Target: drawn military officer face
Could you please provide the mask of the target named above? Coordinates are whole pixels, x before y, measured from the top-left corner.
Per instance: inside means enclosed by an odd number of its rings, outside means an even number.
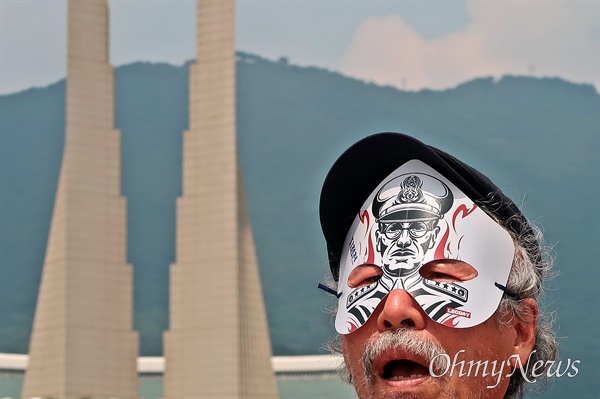
[[[433,248],[435,241],[440,229],[437,225],[439,220],[450,207],[453,199],[449,188],[442,182],[430,176],[413,174],[403,177],[400,184],[396,183],[384,186],[377,195],[374,202],[374,208],[379,207],[378,229],[375,233],[378,251],[381,255],[384,272],[393,277],[405,277],[415,274],[421,265],[427,251]],[[424,178],[428,188],[434,192],[423,191]]]
[[[439,229],[434,225],[435,221],[416,221],[412,222],[399,222],[379,223],[380,230],[377,234],[378,251],[381,253],[384,269],[390,276],[399,277],[404,277],[415,273],[418,269],[427,251],[432,248]]]

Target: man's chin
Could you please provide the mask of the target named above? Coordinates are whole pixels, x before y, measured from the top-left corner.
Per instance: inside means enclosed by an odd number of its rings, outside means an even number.
[[[376,394],[371,396],[374,399],[397,399],[416,399],[439,398],[441,393],[437,379],[429,375],[417,376],[397,380],[391,379],[386,379],[378,375],[371,386]]]

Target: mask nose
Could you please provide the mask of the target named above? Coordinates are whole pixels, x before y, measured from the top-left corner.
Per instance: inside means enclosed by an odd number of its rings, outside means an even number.
[[[402,249],[409,247],[411,243],[411,240],[408,229],[403,229],[400,234],[396,242],[396,245],[400,248],[404,248]]]
[[[377,324],[379,331],[394,330],[401,328],[413,328],[418,330],[425,329],[427,317],[415,299],[406,291],[402,289],[393,289],[383,300],[383,307],[381,313],[378,315]]]

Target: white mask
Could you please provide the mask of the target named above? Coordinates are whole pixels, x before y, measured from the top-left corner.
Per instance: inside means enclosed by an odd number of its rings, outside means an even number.
[[[406,290],[432,320],[449,327],[464,328],[475,326],[487,320],[498,308],[503,292],[496,284],[506,285],[514,257],[514,243],[509,233],[491,218],[445,177],[421,161],[412,159],[394,171],[375,189],[362,206],[350,229],[342,248],[338,291],[339,303],[335,324],[337,332],[347,334],[363,326],[384,297],[394,289]],[[418,270],[430,261],[442,259],[459,260],[472,266],[478,273],[472,280],[455,282],[437,282],[423,278]],[[377,281],[354,288],[349,287],[348,279],[354,268],[367,264],[382,267],[383,275]]]

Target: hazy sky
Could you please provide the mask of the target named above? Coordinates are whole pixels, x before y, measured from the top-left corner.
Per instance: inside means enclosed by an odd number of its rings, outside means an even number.
[[[237,49],[274,59],[285,56],[294,64],[320,66],[362,79],[414,90],[424,88],[446,88],[479,76],[500,76],[507,73],[523,75],[532,73],[536,76],[558,76],[571,81],[591,83],[598,88],[600,84],[600,0],[483,1],[466,0],[446,1],[272,0],[237,0]],[[51,83],[66,76],[66,0],[0,0],[0,93],[5,94]],[[116,66],[136,61],[160,61],[179,64],[194,57],[195,0],[110,0],[111,62]]]

